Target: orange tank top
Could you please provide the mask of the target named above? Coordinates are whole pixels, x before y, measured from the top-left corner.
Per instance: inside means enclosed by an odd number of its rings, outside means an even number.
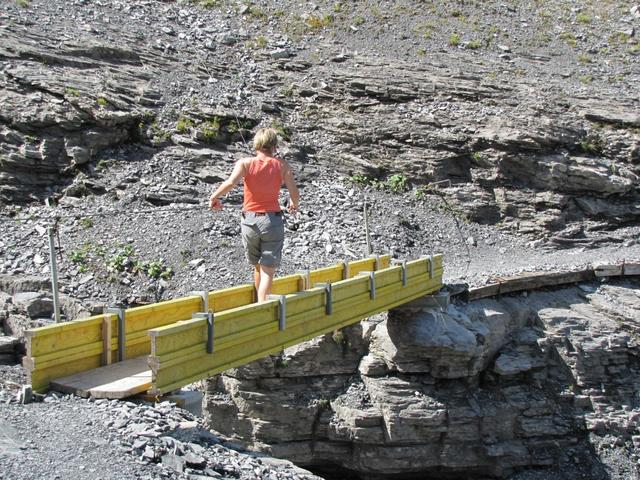
[[[252,159],[247,172],[244,177],[244,194],[243,211],[252,212],[279,212],[281,209],[279,202],[279,194],[282,183],[282,177],[281,164],[279,160],[273,157],[257,158]]]

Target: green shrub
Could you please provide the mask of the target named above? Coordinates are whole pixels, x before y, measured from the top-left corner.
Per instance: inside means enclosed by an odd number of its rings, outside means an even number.
[[[450,35],[449,40],[449,45],[452,46],[456,46],[460,45],[460,37],[458,34],[454,33]]]
[[[158,259],[160,260],[155,260],[143,265],[143,270],[150,278],[157,279],[166,279],[170,278],[174,275],[174,271],[171,267],[167,267],[163,259]]]
[[[77,88],[71,87],[66,87],[65,92],[66,94],[70,96],[78,97],[80,96],[80,92]]]
[[[474,50],[477,49],[481,48],[482,44],[482,42],[481,41],[476,39],[471,41],[466,44],[466,48]]]
[[[596,133],[591,133],[579,141],[578,146],[579,144],[580,149],[585,153],[596,155],[601,155],[604,151],[606,144],[605,140],[601,136]]]
[[[591,16],[588,13],[584,12],[579,12],[576,17],[576,21],[579,23],[584,24],[590,24],[592,20]]]
[[[291,140],[291,132],[289,128],[284,125],[284,124],[277,120],[276,120],[272,123],[271,127],[275,129],[282,139],[288,142],[292,141]]]
[[[350,182],[356,185],[362,186],[366,186],[370,185],[373,179],[371,179],[373,178],[366,175],[358,173],[352,175],[349,179]]]
[[[78,264],[82,264],[86,262],[87,256],[87,252],[83,250],[73,250],[69,255],[69,259],[74,263]]]
[[[578,54],[578,61],[583,64],[586,64],[591,63],[592,60],[591,59],[588,55],[584,54],[580,54],[579,56]]]
[[[574,48],[577,46],[577,41],[576,36],[569,32],[561,32],[559,36],[562,40],[563,40],[570,46]]]
[[[405,176],[401,174],[395,174],[388,178],[386,183],[389,190],[393,193],[399,194],[404,192],[408,190],[407,180]]]
[[[306,25],[312,30],[318,30],[323,29],[332,24],[334,20],[333,16],[330,14],[326,14],[321,16],[315,15],[310,15],[306,20]]]
[[[80,224],[82,228],[87,229],[92,228],[93,226],[93,220],[89,217],[85,217],[80,220]]]
[[[182,134],[187,132],[192,128],[194,124],[192,120],[186,117],[182,116],[180,116],[176,124],[176,130],[177,132]]]
[[[135,255],[135,248],[131,245],[124,245],[120,250],[109,259],[107,263],[107,270],[113,272],[118,272],[131,271],[134,266],[133,256]]]
[[[416,199],[417,200],[421,201],[426,199],[428,194],[428,188],[425,186],[421,186],[414,191],[414,195]]]
[[[266,37],[263,36],[263,35],[261,35],[255,38],[255,44],[258,48],[265,49],[268,43]]]
[[[214,116],[213,118],[206,121],[200,125],[200,130],[202,134],[206,141],[212,142],[218,139],[218,137],[221,131],[221,120],[218,116]]]

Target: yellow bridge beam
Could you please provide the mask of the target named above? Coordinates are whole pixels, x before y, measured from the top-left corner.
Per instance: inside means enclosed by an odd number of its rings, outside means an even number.
[[[117,361],[119,331],[117,315],[109,313],[61,324],[55,324],[26,331],[27,353],[23,360],[34,391],[46,391],[51,380],[99,368],[106,363]],[[124,360],[150,354],[152,347],[148,331],[185,321],[189,323],[193,314],[204,310],[204,302],[199,294],[125,310],[124,347]],[[350,262],[346,262],[306,273],[290,275],[275,279],[273,293],[280,295],[291,295],[317,283],[336,283],[356,276],[363,271],[381,270],[390,266],[390,255],[384,255]],[[253,304],[255,300],[254,285],[243,285],[220,290],[207,292],[207,308],[217,313],[232,311]],[[256,316],[242,320],[246,328],[262,326],[265,319],[260,313]],[[290,315],[296,309],[295,302],[290,307]],[[226,326],[216,325],[223,333]],[[270,309],[273,302],[266,302]]]

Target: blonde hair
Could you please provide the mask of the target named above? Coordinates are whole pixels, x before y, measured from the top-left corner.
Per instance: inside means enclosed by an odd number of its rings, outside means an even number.
[[[256,133],[253,140],[253,145],[256,150],[272,151],[276,148],[278,143],[276,130],[272,128],[260,128]]]

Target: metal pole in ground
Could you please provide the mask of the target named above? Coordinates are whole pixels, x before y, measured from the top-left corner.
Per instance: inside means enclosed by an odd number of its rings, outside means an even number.
[[[55,322],[59,324],[61,320],[60,313],[60,309],[58,291],[58,282],[56,258],[56,254],[54,242],[54,228],[50,226],[47,228],[48,234],[50,258],[51,284],[53,296],[54,314]]]
[[[372,249],[370,235],[369,227],[368,204],[367,198],[365,194],[364,201],[364,210],[363,208],[365,232],[366,248],[365,255],[369,256],[372,252]]]

